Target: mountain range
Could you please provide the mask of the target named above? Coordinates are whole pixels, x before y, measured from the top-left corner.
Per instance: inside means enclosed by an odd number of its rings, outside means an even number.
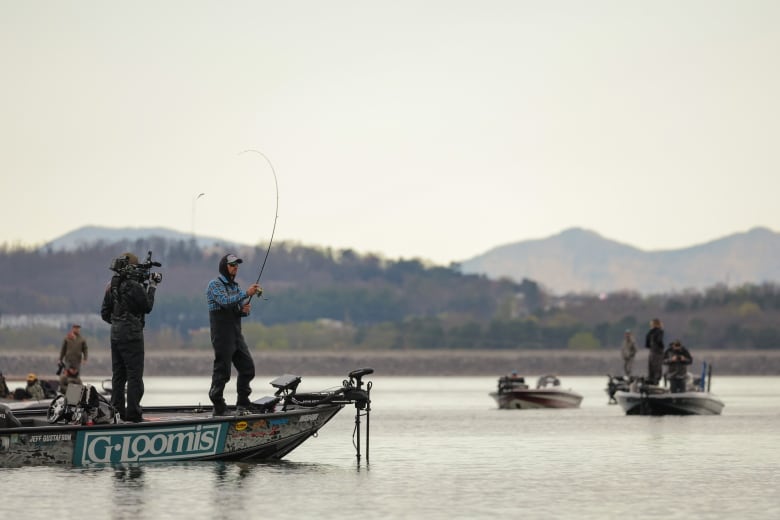
[[[757,284],[780,281],[780,234],[763,227],[756,227],[746,232],[734,234],[702,244],[680,249],[661,251],[646,251],[605,238],[595,232],[580,228],[571,228],[549,238],[521,241],[500,246],[460,263],[462,273],[484,275],[493,279],[505,277],[521,282],[524,278],[536,282],[550,292],[561,295],[569,293],[606,293],[626,290],[647,294],[678,292],[690,289],[702,290],[721,284],[736,286],[748,283]],[[68,233],[44,245],[48,250],[70,250],[99,241],[112,242],[125,239],[133,240],[154,236],[170,239],[190,240],[195,239],[199,247],[240,245],[217,237],[194,236],[165,228],[111,228],[87,226]]]
[[[690,289],[701,290],[721,284],[732,286],[780,281],[780,234],[763,227],[757,227],[743,233],[737,233],[699,245],[673,250],[648,252],[605,238],[594,232],[579,228],[572,228],[545,239],[521,241],[497,247],[471,259],[461,262],[460,267],[464,273],[483,274],[491,278],[507,277],[514,280],[531,279],[556,295],[574,292],[606,293],[625,290],[648,294],[679,292]]]
[[[219,238],[199,235],[195,236],[167,228],[158,227],[150,228],[134,228],[130,227],[120,228],[112,228],[96,226],[84,226],[59,237],[45,244],[42,249],[53,251],[73,251],[82,246],[92,245],[98,242],[112,243],[125,240],[133,241],[154,236],[170,240],[189,240],[194,239],[199,247],[203,248],[218,245],[229,247],[235,246],[235,243]]]

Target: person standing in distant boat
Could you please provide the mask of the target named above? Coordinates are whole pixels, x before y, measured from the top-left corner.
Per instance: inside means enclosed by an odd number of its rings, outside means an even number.
[[[657,318],[653,318],[650,323],[650,329],[647,333],[645,341],[645,347],[649,349],[647,382],[656,386],[661,380],[662,376],[664,349],[664,332],[661,320]]]
[[[260,285],[256,283],[249,286],[245,292],[235,280],[239,265],[244,261],[233,254],[226,254],[221,258],[218,266],[219,276],[208,283],[206,293],[209,315],[211,340],[214,353],[212,380],[208,395],[214,406],[213,416],[227,415],[227,407],[223,394],[225,386],[230,379],[232,365],[238,371],[236,412],[241,413],[250,406],[249,396],[251,392],[250,383],[255,375],[255,366],[241,329],[241,319],[249,315],[251,307],[247,300],[254,295],[260,296],[262,292]]]
[[[621,353],[624,363],[624,372],[625,376],[630,377],[632,373],[633,363],[637,350],[636,343],[634,338],[630,329],[625,330],[621,351]]]
[[[81,326],[78,324],[73,324],[69,332],[64,339],[59,356],[59,361],[61,370],[59,383],[60,383],[60,392],[65,393],[68,383],[73,382],[81,383],[80,376],[80,370],[82,363],[87,363],[88,355],[88,348],[85,338],[80,334]]]
[[[675,340],[665,352],[663,358],[663,363],[668,366],[667,375],[670,382],[670,389],[672,393],[685,392],[688,373],[687,367],[692,363],[692,357],[688,350],[683,346],[679,340]]]

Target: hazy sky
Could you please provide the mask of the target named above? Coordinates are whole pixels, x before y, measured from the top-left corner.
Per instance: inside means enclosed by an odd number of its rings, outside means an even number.
[[[269,239],[275,216],[274,182],[270,167],[259,154],[239,154],[244,149],[260,149],[272,162],[280,183],[276,239],[449,264],[511,242],[547,237],[575,225],[646,250],[682,248],[762,225],[780,231],[780,2],[773,0],[384,1],[32,1],[0,0],[0,244],[40,244],[84,225],[164,227],[254,244]]]

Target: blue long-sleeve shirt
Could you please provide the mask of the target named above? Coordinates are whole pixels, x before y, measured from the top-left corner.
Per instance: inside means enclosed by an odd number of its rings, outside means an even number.
[[[231,282],[221,274],[215,279],[210,281],[206,290],[206,295],[209,311],[215,311],[229,308],[236,305],[240,307],[242,301],[250,296],[235,282]]]

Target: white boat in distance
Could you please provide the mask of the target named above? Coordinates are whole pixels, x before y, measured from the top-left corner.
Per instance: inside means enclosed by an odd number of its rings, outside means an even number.
[[[632,382],[628,390],[618,389],[613,396],[628,415],[720,415],[725,405],[722,400],[710,392],[711,374],[711,366],[705,363],[703,369],[701,378],[694,379],[689,373],[685,392],[672,392],[668,387],[647,384],[641,379]]]
[[[489,394],[497,402],[499,409],[528,409],[551,408],[576,408],[580,406],[583,396],[569,389],[561,388],[559,379],[553,375],[545,375],[540,377],[535,388],[530,388],[525,382],[524,378],[513,374],[499,378],[497,391]]]

